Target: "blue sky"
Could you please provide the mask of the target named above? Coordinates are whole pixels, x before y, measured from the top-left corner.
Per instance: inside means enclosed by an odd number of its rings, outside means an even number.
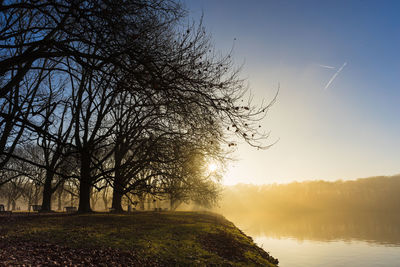
[[[271,141],[281,139],[274,147],[265,151],[256,151],[242,144],[235,155],[238,160],[231,164],[224,180],[227,184],[240,182],[253,183],[287,182],[295,180],[323,179],[334,180],[400,173],[400,1],[232,1],[186,0],[185,4],[191,18],[198,19],[204,12],[204,25],[211,34],[217,50],[228,52],[234,45],[234,58],[238,65],[244,63],[243,77],[247,77],[255,97],[269,99],[280,83],[280,96],[262,126],[271,131]],[[344,63],[346,64],[329,86],[325,89],[328,82]]]

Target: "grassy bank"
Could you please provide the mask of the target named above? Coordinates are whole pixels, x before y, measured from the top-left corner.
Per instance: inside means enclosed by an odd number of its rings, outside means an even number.
[[[137,212],[129,215],[107,214],[33,216],[15,216],[0,218],[0,264],[33,264],[56,265],[79,264],[84,266],[120,264],[125,265],[160,266],[174,265],[183,266],[189,265],[200,266],[210,265],[241,266],[274,266],[275,260],[260,248],[255,245],[251,238],[247,236],[223,217],[215,214],[194,212]]]

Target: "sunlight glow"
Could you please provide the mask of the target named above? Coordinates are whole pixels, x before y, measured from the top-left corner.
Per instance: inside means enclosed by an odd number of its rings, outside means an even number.
[[[216,171],[218,167],[217,166],[215,163],[211,163],[208,165],[208,169],[211,173],[212,172]]]

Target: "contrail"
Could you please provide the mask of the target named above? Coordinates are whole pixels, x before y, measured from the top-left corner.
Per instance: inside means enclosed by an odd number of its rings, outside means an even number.
[[[331,78],[325,87],[325,91],[327,89],[337,76],[343,69],[347,64],[347,62],[344,62],[344,63],[338,70]]]
[[[323,67],[321,68],[334,69],[336,68],[332,66],[318,64],[318,66]]]

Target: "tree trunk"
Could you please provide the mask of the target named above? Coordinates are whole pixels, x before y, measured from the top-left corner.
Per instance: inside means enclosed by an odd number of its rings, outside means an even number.
[[[93,207],[94,210],[96,210],[97,196],[94,195],[94,191],[93,189],[95,188],[91,187],[90,199],[91,207]]]
[[[144,196],[140,196],[139,199],[139,204],[140,210],[144,210],[145,208],[145,197]]]
[[[93,192],[91,192],[90,197],[91,208],[92,206],[95,211],[96,209],[95,205],[96,207],[95,201],[93,196]]]
[[[108,208],[108,200],[107,196],[105,196],[103,195],[104,210],[107,210]]]
[[[7,211],[10,211],[11,200],[10,196],[7,200]]]
[[[62,190],[61,193],[58,194],[58,209],[59,211],[62,210]]]
[[[151,201],[150,197],[147,197],[147,209],[150,210],[151,210]]]
[[[112,208],[116,211],[121,212],[123,211],[122,206],[122,190],[121,186],[117,186],[117,184],[114,185],[114,186],[112,202]]]
[[[171,197],[170,199],[170,203],[171,211],[175,211],[182,203],[182,201],[177,198]]]
[[[175,201],[172,197],[170,200],[170,209],[171,211],[175,211],[176,208]]]
[[[90,205],[90,188],[91,186],[89,182],[85,179],[83,180],[81,180],[80,185],[79,204],[78,212],[83,213],[93,212],[92,211]]]
[[[46,178],[43,190],[43,198],[42,203],[41,212],[51,211],[51,199],[53,191],[51,184],[54,176],[54,174],[50,172],[47,172],[46,177]]]
[[[123,211],[122,207],[123,185],[123,180],[124,180],[121,174],[121,170],[120,170],[122,158],[121,153],[121,148],[122,147],[118,146],[114,154],[115,166],[114,164],[115,169],[115,173],[113,190],[112,207],[115,211],[119,212]]]
[[[29,196],[28,203],[28,212],[30,212],[32,203],[31,199]]]
[[[91,180],[90,163],[90,157],[87,153],[83,153],[81,160],[80,179],[79,201],[79,205],[78,212],[81,213],[85,213],[92,212],[90,205]]]

